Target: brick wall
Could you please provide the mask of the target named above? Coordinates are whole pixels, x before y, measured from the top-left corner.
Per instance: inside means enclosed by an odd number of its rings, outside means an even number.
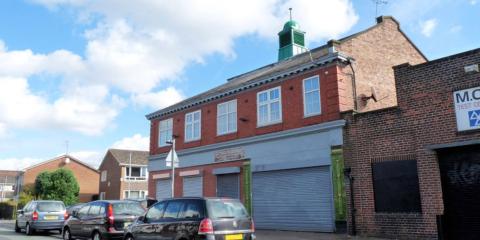
[[[53,161],[48,161],[43,164],[34,167],[26,170],[23,176],[24,177],[23,181],[25,186],[30,185],[34,185],[35,180],[38,174],[44,171],[52,171],[56,170],[60,168],[64,168],[68,169],[72,171],[78,183],[80,188],[80,192],[79,197],[80,202],[87,202],[91,201],[93,195],[99,194],[99,173],[92,169],[71,159],[67,165],[65,162],[65,157],[61,157]]]
[[[100,175],[103,170],[107,170],[107,178],[105,182],[100,182],[100,192],[105,192],[105,199],[114,200],[121,198],[121,184],[120,180],[122,177],[122,173],[121,168],[118,163],[113,156],[108,150],[100,167],[99,168]]]
[[[462,132],[457,132],[453,96],[453,91],[476,86],[480,86],[480,73],[468,74],[464,73],[463,67],[475,63],[480,65],[480,49],[452,56],[416,66],[402,65],[395,68],[395,73],[398,102],[398,107],[391,108],[362,114],[344,114],[347,121],[344,133],[344,154],[346,167],[351,167],[354,178],[354,197],[357,213],[356,221],[358,232],[363,235],[418,239],[433,239],[437,237],[436,215],[443,215],[443,204],[439,168],[435,152],[426,147],[430,145],[480,139],[480,131]],[[375,213],[372,182],[371,159],[381,158],[412,154],[416,156],[420,189],[422,213],[407,214],[381,213]],[[349,215],[349,228],[351,216]]]

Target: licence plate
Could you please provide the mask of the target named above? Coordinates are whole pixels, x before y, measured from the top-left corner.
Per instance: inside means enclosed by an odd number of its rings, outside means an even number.
[[[44,216],[44,219],[47,220],[58,220],[58,216]]]
[[[226,235],[225,238],[225,240],[243,240],[243,234],[229,234],[231,235]]]

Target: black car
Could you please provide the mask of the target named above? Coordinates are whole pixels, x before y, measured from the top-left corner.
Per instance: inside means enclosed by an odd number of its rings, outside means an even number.
[[[139,217],[145,213],[145,209],[141,206],[139,202],[131,201],[107,200],[100,200],[85,204],[80,209],[72,211],[72,214],[65,223],[63,229],[63,239],[67,240],[79,238],[96,240],[105,239],[122,239],[124,235],[124,229]]]
[[[168,199],[157,203],[147,210],[146,214],[140,217],[126,229],[124,240],[168,239],[175,240],[196,240],[200,239],[211,240],[251,240],[255,239],[253,221],[240,201],[235,199],[217,198],[176,198],[174,199]]]

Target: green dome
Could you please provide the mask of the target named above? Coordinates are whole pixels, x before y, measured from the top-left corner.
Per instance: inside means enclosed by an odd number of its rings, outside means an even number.
[[[293,20],[291,20],[289,21],[284,24],[283,31],[286,31],[292,29],[299,29],[299,24],[295,21]]]

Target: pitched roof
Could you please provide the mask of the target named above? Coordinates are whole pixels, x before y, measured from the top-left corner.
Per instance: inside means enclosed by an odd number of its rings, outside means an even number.
[[[110,152],[119,164],[123,164],[128,165],[130,162],[130,153],[131,155],[131,164],[134,165],[148,165],[148,160],[149,152],[147,151],[127,150],[123,149],[109,149],[108,152]]]
[[[55,161],[60,159],[64,159],[68,157],[71,161],[73,161],[90,169],[94,171],[98,172],[98,170],[92,166],[77,159],[69,155],[64,154],[64,155],[59,156],[49,160],[44,161],[26,168],[22,171],[26,171],[28,170],[47,163]]]

